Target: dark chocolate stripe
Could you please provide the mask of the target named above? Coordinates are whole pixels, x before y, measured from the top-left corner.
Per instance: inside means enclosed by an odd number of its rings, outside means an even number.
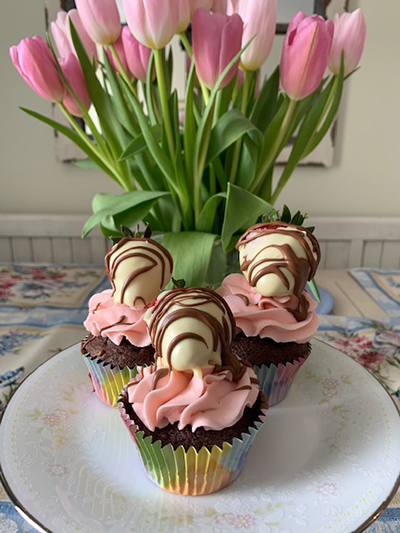
[[[194,333],[187,332],[176,336],[170,343],[168,347],[167,354],[167,362],[170,369],[172,368],[171,360],[172,356],[172,353],[174,349],[178,344],[184,340],[190,339],[197,340],[205,344],[205,345],[208,349],[208,345],[205,339],[199,335]]]
[[[217,351],[219,344],[221,348],[221,357],[222,365],[216,368],[223,368],[232,372],[235,380],[240,378],[245,373],[245,368],[238,359],[231,351],[229,347],[236,330],[236,326],[233,315],[225,300],[212,290],[204,288],[189,288],[179,288],[171,290],[160,298],[153,309],[149,327],[149,333],[156,351],[155,355],[156,359],[163,356],[161,352],[163,339],[167,328],[176,321],[182,318],[190,317],[200,321],[210,329],[213,341],[213,352]],[[172,352],[178,343],[188,338],[196,338],[205,341],[202,337],[190,332],[187,332],[177,336],[170,345],[167,354],[167,360],[170,367]],[[209,313],[200,309],[203,305],[211,303],[217,305],[224,315],[221,322]],[[171,311],[174,306],[178,308]]]
[[[269,224],[259,224],[252,227],[242,236],[237,245],[237,249],[263,236],[278,234],[295,238],[306,254],[306,258],[299,258],[288,244],[279,245],[275,244],[265,246],[250,259],[245,256],[241,264],[241,271],[246,272],[250,286],[255,287],[260,279],[266,275],[271,274],[276,274],[288,290],[290,286],[289,280],[281,269],[285,268],[291,273],[294,279],[293,294],[297,297],[298,303],[296,309],[287,309],[293,314],[297,321],[302,321],[306,319],[309,305],[303,293],[306,285],[314,276],[320,260],[320,246],[314,235],[304,227],[278,222]],[[282,259],[269,257],[257,260],[260,254],[270,248],[278,249],[281,253]],[[312,250],[306,240],[306,236],[311,241]],[[254,271],[259,268],[258,272],[254,276]]]
[[[100,334],[104,331],[118,325],[122,324],[126,318],[126,316],[122,315],[120,319],[115,323],[111,325],[106,326],[102,328],[99,330]]]
[[[125,237],[118,242],[107,254],[105,260],[105,268],[113,289],[112,296],[114,296],[116,289],[114,281],[117,269],[122,262],[130,258],[138,257],[142,257],[146,259],[151,263],[151,267],[146,269],[138,269],[133,273],[129,277],[124,283],[121,295],[121,301],[123,301],[125,293],[130,283],[138,276],[156,267],[159,262],[161,268],[160,289],[164,287],[167,275],[166,268],[166,259],[169,264],[169,273],[172,273],[173,265],[172,255],[160,244],[152,239],[140,238],[133,238]],[[123,246],[128,243],[132,243],[132,246],[126,250],[120,251]],[[157,249],[145,245],[144,242],[150,244]],[[143,243],[143,245],[135,246],[134,243]]]
[[[161,379],[169,374],[169,370],[166,368],[161,368],[157,370],[153,373],[153,375],[151,389],[151,391],[155,390],[159,381]]]

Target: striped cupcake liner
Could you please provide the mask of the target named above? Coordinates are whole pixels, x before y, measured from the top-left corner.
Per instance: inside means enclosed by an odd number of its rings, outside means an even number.
[[[265,418],[266,409],[262,409],[259,418],[255,423],[256,428],[250,427],[247,433],[242,433],[241,438],[234,438],[232,443],[225,442],[222,447],[214,446],[211,451],[204,446],[198,452],[193,446],[187,450],[182,446],[175,448],[170,444],[163,446],[160,440],[154,442],[151,436],[146,437],[126,412],[127,393],[124,389],[119,399],[118,405],[121,416],[139,451],[144,468],[148,477],[156,484],[163,489],[176,494],[191,496],[197,496],[211,494],[223,488],[231,483],[238,477],[250,449]]]
[[[285,399],[296,376],[299,370],[306,360],[308,356],[306,357],[301,357],[285,364],[280,363],[276,366],[275,364],[258,366],[254,364],[253,368],[260,382],[260,390],[265,394],[268,399],[268,405],[271,407],[279,403]]]
[[[134,368],[114,366],[114,367],[109,363],[104,363],[98,358],[92,358],[89,354],[85,354],[84,359],[87,365],[94,390],[99,399],[108,405],[116,408],[119,395],[126,384],[130,382],[137,374],[136,365]]]

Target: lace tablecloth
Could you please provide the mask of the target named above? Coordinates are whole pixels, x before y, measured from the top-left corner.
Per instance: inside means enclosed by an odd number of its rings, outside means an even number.
[[[82,339],[85,333],[82,323],[87,313],[87,304],[91,295],[110,286],[102,267],[96,268],[92,266],[27,265],[15,264],[11,265],[0,265],[0,412],[5,409],[7,403],[20,382],[39,365],[53,355]],[[374,374],[390,392],[397,401],[400,397],[400,273],[366,269],[355,269],[351,273],[370,295],[387,312],[388,320],[383,322],[357,317],[322,316],[318,337],[345,352]],[[18,514],[0,485],[0,533],[24,533],[34,531]],[[368,533],[391,533],[400,530],[400,495],[398,494],[384,514],[368,529]]]

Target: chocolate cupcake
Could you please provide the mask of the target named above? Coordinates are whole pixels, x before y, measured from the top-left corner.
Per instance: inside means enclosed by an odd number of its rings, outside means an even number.
[[[307,282],[313,279],[320,260],[320,247],[314,235],[304,227],[280,222],[254,225],[242,236],[237,245],[240,256],[240,266],[243,274],[234,274],[227,277],[217,292],[225,298],[233,313],[238,329],[238,333],[232,345],[232,350],[235,355],[252,364],[260,382],[260,387],[268,398],[270,406],[277,404],[285,398],[296,374],[311,352],[310,340],[318,328],[318,318],[315,311],[317,304],[305,290]]]
[[[188,288],[169,291],[161,295],[156,305],[148,311],[146,317],[152,342],[155,348],[155,367],[138,367],[138,375],[126,386],[119,399],[119,408],[123,420],[138,448],[145,469],[151,480],[168,491],[185,495],[202,495],[216,492],[233,481],[238,475],[264,418],[267,406],[266,398],[259,390],[258,381],[251,365],[236,358],[229,347],[236,330],[235,321],[226,302],[213,291],[201,288]]]
[[[126,237],[119,241],[108,253],[105,260],[106,271],[113,288],[94,295],[89,302],[89,313],[84,325],[89,334],[81,345],[81,351],[84,355],[95,392],[102,401],[114,407],[122,389],[136,374],[137,365],[146,366],[154,363],[154,350],[151,344],[146,324],[143,318],[147,310],[171,279],[173,264],[171,255],[163,246],[149,238],[132,238]]]

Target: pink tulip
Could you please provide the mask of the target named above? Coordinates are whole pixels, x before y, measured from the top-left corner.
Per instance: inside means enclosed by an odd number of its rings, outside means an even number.
[[[74,54],[70,53],[64,58],[60,58],[59,62],[65,78],[85,108],[89,109],[91,105],[91,98],[86,83],[82,69],[78,60]],[[63,103],[69,112],[75,116],[83,116],[83,114],[78,104],[77,104],[69,91],[68,91],[63,101]]]
[[[71,20],[80,37],[83,44],[90,59],[97,58],[97,51],[95,43],[91,39],[83,25],[77,10],[73,9],[67,13],[63,11],[58,12],[56,21],[51,23],[51,31],[60,56],[65,57],[70,53],[77,55],[72,40],[70,28],[70,20]]]
[[[290,23],[284,41],[280,66],[281,84],[286,93],[294,100],[304,99],[315,91],[321,82],[328,63],[328,58],[333,36],[333,21],[325,21],[321,16],[315,15],[309,17],[300,12],[294,16]]]
[[[14,65],[24,80],[38,95],[47,100],[60,103],[64,98],[66,91],[64,84],[59,73],[53,56],[47,44],[41,36],[36,35],[32,38],[25,38],[16,46],[10,47],[10,55]]]
[[[227,8],[228,0],[214,0],[212,6],[212,11],[215,13],[221,13],[226,14],[227,12]]]
[[[125,72],[128,73],[128,66],[125,53],[122,35],[122,32],[118,40],[114,44],[115,52],[116,52]],[[106,48],[106,51],[111,64],[118,73],[120,69],[115,60],[109,48]]]
[[[352,13],[345,13],[340,16],[336,14],[333,21],[334,25],[334,34],[328,63],[330,71],[334,74],[338,74],[340,70],[342,52],[344,52],[344,75],[346,76],[355,70],[358,65],[362,55],[364,47],[366,35],[366,25],[363,13],[359,8]]]
[[[121,25],[119,12],[115,0],[74,0],[83,25],[93,41],[101,45],[108,45],[113,44],[119,38],[121,31]]]
[[[177,33],[181,33],[183,32],[188,28],[191,18],[190,1],[188,0],[178,0],[179,4],[179,22],[177,30]]]
[[[138,42],[127,26],[125,26],[122,31],[122,39],[125,57],[128,69],[135,78],[143,82],[146,82],[149,63],[152,51],[151,49]]]
[[[124,0],[124,9],[128,25],[135,38],[142,44],[152,49],[162,49],[170,42],[177,31],[179,23],[179,2],[175,0]]]
[[[202,9],[211,10],[213,4],[213,0],[189,0],[190,4],[191,16],[191,20],[193,20],[193,17],[196,10],[202,8]]]
[[[227,14],[231,15],[236,12],[242,18],[244,25],[244,29],[242,43],[243,48],[256,34],[256,37],[241,57],[241,67],[245,70],[254,71],[259,69],[265,62],[270,54],[272,47],[276,29],[276,24],[277,0],[229,0],[227,7]]]
[[[224,70],[233,59],[240,52],[243,32],[243,23],[239,15],[235,14],[231,16],[220,14],[212,14],[204,9],[198,9],[194,15],[192,32],[193,36],[193,51],[197,74],[199,78],[209,89],[213,88]],[[222,88],[229,84],[238,71],[239,60],[231,69],[225,77],[221,85]]]

